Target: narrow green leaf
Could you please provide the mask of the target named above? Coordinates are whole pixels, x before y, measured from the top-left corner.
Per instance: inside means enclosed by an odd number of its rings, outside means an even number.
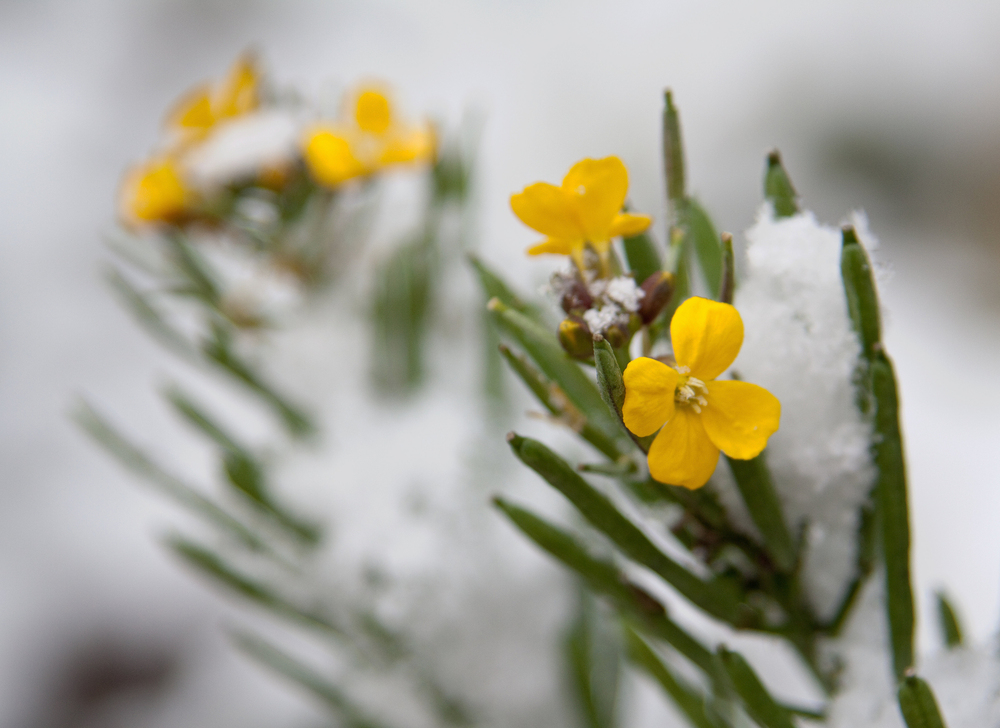
[[[549,412],[568,426],[579,431],[583,438],[611,460],[617,461],[622,455],[615,440],[609,437],[602,431],[593,426],[568,400],[560,388],[550,382],[521,355],[514,353],[507,345],[500,344],[499,351],[504,359],[515,373]]]
[[[761,534],[768,552],[779,569],[789,574],[794,568],[796,560],[796,551],[795,544],[784,517],[782,506],[766,463],[765,454],[762,453],[752,460],[738,460],[725,456],[743,500],[754,522]]]
[[[218,421],[207,413],[204,407],[196,403],[193,398],[175,384],[171,384],[163,390],[164,396],[181,416],[188,422],[203,433],[223,449],[246,453],[246,449],[237,443],[236,439],[221,426]]]
[[[629,623],[648,634],[665,641],[699,668],[707,672],[712,670],[713,654],[699,642],[669,618],[663,605],[641,588],[633,584],[611,563],[595,557],[570,534],[532,513],[498,497],[493,501],[523,533],[540,547],[582,577],[589,588],[612,599]]]
[[[869,258],[857,237],[853,227],[845,226],[842,231],[843,241],[841,260],[841,269],[849,313],[853,326],[861,341],[863,355],[869,359],[874,355],[881,336],[880,308]]]
[[[718,300],[721,302],[732,304],[735,291],[735,263],[732,234],[728,233],[722,233],[721,237],[723,258],[722,261],[722,279],[720,287]]]
[[[775,212],[775,216],[779,218],[791,217],[799,212],[798,196],[783,166],[779,152],[775,150],[768,155],[764,186],[765,198],[770,201]]]
[[[598,334],[594,339],[593,348],[598,389],[602,399],[607,406],[615,415],[621,429],[644,453],[648,452],[653,437],[641,438],[635,435],[625,426],[622,413],[625,397],[625,389],[622,372],[614,350],[609,343]]]
[[[886,601],[893,653],[893,663],[897,678],[901,679],[913,663],[914,608],[910,569],[910,531],[907,486],[901,433],[899,419],[896,380],[891,362],[882,350],[878,350],[871,365],[872,389],[876,405],[875,424],[874,460],[878,470],[877,495],[882,551],[886,569]]]
[[[547,377],[560,387],[569,399],[580,411],[587,421],[608,436],[614,438],[618,433],[618,423],[602,401],[600,393],[592,380],[584,373],[579,364],[566,355],[554,334],[523,314],[511,308],[496,298],[490,300],[489,308],[499,326],[519,343]]]
[[[955,610],[944,592],[938,591],[935,596],[939,622],[942,638],[945,644],[949,649],[963,645],[963,632]]]
[[[674,292],[664,311],[651,328],[651,335],[654,340],[664,335],[669,335],[669,325],[676,310],[691,294],[691,288],[690,239],[681,228],[674,226],[671,230],[670,247],[672,270],[674,277]]]
[[[681,129],[678,112],[673,103],[672,91],[668,89],[665,92],[665,102],[663,114],[663,121],[662,140],[664,159],[664,171],[667,184],[667,201],[671,204],[686,198],[685,183],[685,164]]]
[[[577,615],[566,637],[565,648],[573,685],[579,702],[584,724],[590,728],[613,728],[617,723],[618,696],[623,654],[620,624],[602,614],[593,596],[581,588],[579,592]]]
[[[686,717],[694,728],[717,728],[708,718],[705,711],[705,697],[700,691],[672,672],[662,661],[654,651],[634,630],[628,629],[626,633],[630,657],[633,663],[647,672],[652,678],[658,682],[677,707]]]
[[[171,536],[166,539],[166,545],[187,563],[244,598],[274,613],[333,635],[342,635],[342,630],[324,617],[311,612],[295,605],[269,587],[250,577],[240,573],[216,554],[206,548],[179,536]]]
[[[197,359],[197,351],[186,337],[168,323],[159,310],[152,304],[147,296],[139,291],[118,269],[110,268],[107,274],[107,281],[123,303],[139,324],[148,333],[175,353],[187,359]]]
[[[350,728],[383,728],[383,724],[370,719],[348,699],[344,693],[315,670],[257,635],[241,630],[230,632],[231,639],[242,652],[304,689],[318,699]]]
[[[485,265],[477,256],[469,254],[468,259],[476,272],[487,301],[496,298],[508,307],[517,311],[538,323],[543,323],[541,311],[535,306],[524,301],[519,295],[514,292],[500,276]]]
[[[593,526],[603,533],[630,558],[652,570],[688,599],[711,615],[733,624],[738,616],[738,603],[734,595],[719,588],[718,584],[703,581],[661,551],[645,534],[620,512],[608,498],[595,489],[561,458],[540,442],[511,433],[507,438],[512,449],[519,458],[568,499]]]
[[[158,465],[144,452],[115,429],[108,421],[86,402],[80,401],[71,415],[78,425],[125,467],[160,490],[174,501],[254,550],[266,550],[266,545],[256,533],[217,504]]]
[[[190,292],[214,308],[218,306],[221,296],[216,277],[210,266],[201,253],[188,243],[183,233],[175,232],[166,236],[171,248],[178,271],[184,275],[190,284]]]
[[[939,709],[937,702],[929,685],[922,679],[916,676],[906,676],[898,688],[898,700],[901,712],[908,728],[945,728],[945,723]]]
[[[776,702],[747,661],[740,654],[719,646],[718,651],[719,659],[734,689],[741,699],[748,713],[763,728],[796,728],[788,711]]]
[[[708,214],[697,200],[691,199],[681,207],[681,225],[690,239],[709,295],[717,295],[721,288],[723,260],[723,253],[720,238]]]
[[[629,269],[632,273],[637,284],[641,285],[647,278],[660,270],[662,264],[655,243],[649,234],[644,232],[635,236],[623,238],[623,245]]]

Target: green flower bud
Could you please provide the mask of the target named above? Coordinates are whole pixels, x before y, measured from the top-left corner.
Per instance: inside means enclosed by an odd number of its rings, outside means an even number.
[[[580,318],[576,316],[570,316],[560,323],[558,331],[558,339],[563,348],[570,356],[580,359],[589,359],[593,354],[593,337],[588,325]]]

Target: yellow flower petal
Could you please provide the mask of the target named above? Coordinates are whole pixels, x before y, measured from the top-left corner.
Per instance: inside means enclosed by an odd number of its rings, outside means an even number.
[[[121,198],[122,214],[125,219],[136,222],[149,222],[170,221],[183,214],[189,201],[189,193],[171,159],[158,159],[136,168],[129,173],[122,188]]]
[[[707,435],[700,416],[688,407],[681,406],[676,409],[674,417],[664,426],[655,439],[648,454],[648,463],[651,476],[659,482],[695,489],[704,485],[715,471],[720,451]]]
[[[622,411],[624,423],[629,430],[638,436],[643,437],[653,434],[674,415],[675,405],[675,391],[679,375],[673,368],[657,360],[646,357],[639,357],[628,364],[623,376],[625,387],[625,398]]]
[[[355,110],[355,119],[358,126],[361,130],[375,134],[383,134],[391,125],[391,106],[386,96],[378,91],[371,89],[361,91],[357,98]]]
[[[744,332],[742,320],[737,310],[731,305],[695,297],[684,301],[674,314],[671,324],[671,337],[675,359],[679,365],[688,367],[692,376],[707,382],[717,377],[733,363],[741,348]]]
[[[561,188],[547,183],[540,182],[526,187],[522,192],[511,196],[511,206],[514,212],[526,225],[539,232],[550,237],[565,240],[582,240],[583,236],[567,196]]]
[[[205,131],[211,128],[216,120],[213,112],[209,86],[204,86],[196,89],[183,97],[168,115],[168,124],[187,130],[198,130]]]
[[[319,183],[330,186],[337,186],[352,178],[366,174],[370,171],[355,156],[347,139],[329,130],[320,129],[314,132],[308,137],[304,146],[304,157],[309,168],[314,177]]]
[[[528,249],[527,253],[530,255],[553,254],[568,255],[573,255],[577,249],[582,248],[582,242],[578,242],[563,240],[554,238],[550,238]]]
[[[418,128],[401,133],[391,135],[387,140],[379,158],[379,165],[388,165],[423,161],[433,157],[436,144],[435,135],[430,127]]]
[[[761,453],[766,446],[769,437],[778,429],[781,409],[779,400],[764,388],[750,383],[739,381],[714,381],[707,383],[708,393],[708,405],[702,408],[702,421],[706,432],[713,443],[730,457],[737,459],[752,459]]]
[[[646,215],[626,213],[617,214],[613,220],[609,232],[609,237],[613,238],[620,236],[633,236],[643,232],[652,224],[652,218]]]
[[[257,108],[258,104],[258,96],[259,74],[255,57],[247,52],[238,59],[223,82],[219,85],[213,106],[217,119],[229,118],[245,114]]]
[[[574,165],[563,180],[562,188],[572,201],[585,238],[592,242],[600,242],[609,239],[612,222],[623,206],[628,187],[628,175],[624,165],[618,157],[612,156],[597,160],[584,159]]]

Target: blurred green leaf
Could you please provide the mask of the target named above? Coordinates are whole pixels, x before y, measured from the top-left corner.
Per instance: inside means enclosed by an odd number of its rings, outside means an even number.
[[[735,277],[735,263],[732,234],[727,233],[723,233],[721,237],[722,247],[722,278],[718,296],[718,300],[724,303],[732,304],[734,297],[736,284]]]
[[[798,196],[783,166],[779,152],[775,150],[768,155],[764,184],[765,198],[771,202],[777,218],[791,217],[799,212],[799,207],[797,203]]]
[[[593,526],[603,533],[630,558],[652,570],[693,603],[717,618],[733,624],[737,619],[739,608],[735,595],[720,588],[718,583],[703,581],[669,557],[653,544],[645,534],[618,510],[608,498],[596,490],[563,460],[540,442],[512,434],[507,437],[513,451],[521,460],[566,497]]]
[[[963,645],[963,632],[956,611],[943,591],[938,591],[935,595],[939,624],[943,641],[949,649]]]
[[[870,358],[875,354],[876,346],[880,341],[881,328],[880,319],[880,308],[869,258],[859,241],[853,227],[847,225],[843,230],[843,244],[841,258],[841,269],[849,313],[855,330],[860,338],[863,356]]]
[[[196,349],[186,337],[169,324],[157,308],[152,304],[147,296],[139,291],[118,269],[111,267],[107,274],[108,282],[119,298],[140,325],[153,337],[180,356],[193,360],[198,358]]]
[[[508,307],[519,312],[537,323],[544,325],[544,321],[541,311],[535,306],[524,301],[519,295],[514,292],[500,276],[485,265],[477,256],[469,254],[468,258],[477,275],[487,301],[495,298]]]
[[[662,264],[655,243],[647,231],[634,236],[623,238],[623,246],[629,269],[632,273],[637,285],[641,285],[647,278],[660,270]]]
[[[622,413],[625,397],[625,389],[622,372],[614,350],[608,342],[600,336],[594,337],[593,349],[598,389],[602,399],[610,411],[614,413],[622,432],[630,438],[643,453],[647,454],[652,437],[640,438],[635,435],[625,426]]]
[[[901,712],[908,728],[945,728],[945,724],[932,691],[927,683],[917,676],[906,676],[898,688],[898,700]]]
[[[623,655],[620,627],[617,622],[602,614],[598,605],[590,594],[584,590],[579,590],[577,615],[566,638],[566,650],[572,676],[572,681],[578,697],[585,725],[589,728],[613,728],[618,724],[617,715],[620,677]]]
[[[690,198],[680,209],[680,225],[690,239],[690,244],[693,248],[709,295],[716,296],[721,289],[723,260],[723,251],[719,236],[708,214],[697,200]]]
[[[667,184],[667,192],[668,202],[674,203],[686,198],[685,181],[685,163],[681,129],[678,112],[673,102],[672,91],[668,89],[664,93],[665,99],[662,123],[662,142],[664,158],[664,171]]]
[[[763,728],[796,728],[788,711],[776,702],[747,661],[740,654],[719,646],[717,654],[733,688],[740,697],[748,713]]]
[[[634,630],[628,629],[626,633],[631,660],[657,681],[694,728],[717,728],[708,718],[705,711],[705,698],[699,690],[671,671],[653,650]]]
[[[725,456],[743,500],[754,522],[761,534],[769,554],[780,570],[787,574],[793,571],[797,559],[795,545],[785,519],[782,506],[766,463],[765,454],[761,454],[750,460],[738,460]]]

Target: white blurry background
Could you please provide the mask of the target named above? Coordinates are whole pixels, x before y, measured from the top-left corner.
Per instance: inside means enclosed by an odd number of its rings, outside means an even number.
[[[66,411],[81,392],[135,428],[138,438],[171,437],[153,409],[162,353],[142,336],[101,283],[102,236],[113,228],[116,187],[124,166],[147,153],[168,103],[197,81],[220,75],[240,50],[254,44],[277,80],[319,95],[360,78],[381,78],[395,85],[408,109],[454,119],[468,106],[485,115],[478,186],[481,254],[512,277],[538,282],[552,265],[522,256],[533,237],[509,212],[507,196],[533,180],[557,181],[579,157],[618,154],[631,170],[631,197],[637,208],[662,216],[658,129],[662,88],[671,86],[682,114],[692,187],[724,228],[738,234],[749,225],[759,201],[764,154],[777,146],[806,205],[835,225],[853,208],[865,208],[890,275],[881,285],[888,313],[886,338],[901,380],[911,484],[923,650],[938,648],[929,594],[942,586],[957,600],[972,638],[981,642],[996,632],[1000,615],[1000,478],[997,474],[1000,398],[1000,287],[1000,6],[989,2],[586,2],[238,2],[23,2],[3,0],[0,11],[0,725],[28,728],[89,724],[58,714],[58,706],[100,695],[101,680],[135,682],[120,700],[136,702],[137,725],[309,725],[318,719],[308,703],[233,653],[218,631],[225,604],[168,556],[154,539],[178,519],[173,510],[125,475],[70,425]],[[425,400],[424,419],[407,415],[417,428],[434,427],[437,408]],[[168,440],[156,443],[166,453],[183,447]]]

